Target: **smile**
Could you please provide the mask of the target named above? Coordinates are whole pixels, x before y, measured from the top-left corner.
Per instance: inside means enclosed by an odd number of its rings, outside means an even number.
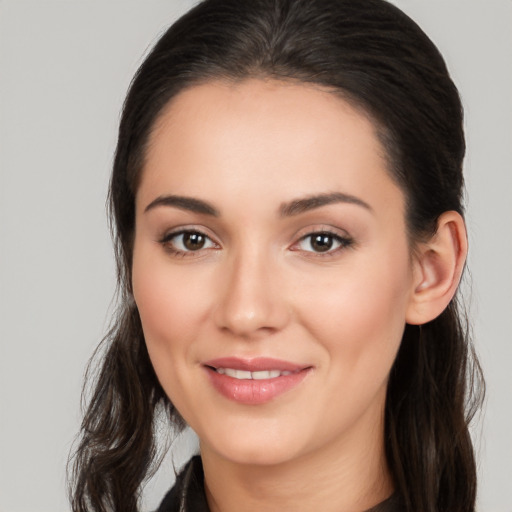
[[[278,377],[290,375],[292,373],[291,371],[269,370],[255,371],[253,372],[245,370],[239,370],[231,368],[215,368],[216,372],[222,375],[226,375],[229,377],[241,380],[261,380],[278,378]]]
[[[313,367],[309,365],[302,365],[286,361],[269,358],[244,359],[233,357],[228,357],[204,362],[203,366],[206,370],[209,382],[218,393],[229,400],[243,405],[260,405],[271,401],[288,392],[293,390],[299,386]]]

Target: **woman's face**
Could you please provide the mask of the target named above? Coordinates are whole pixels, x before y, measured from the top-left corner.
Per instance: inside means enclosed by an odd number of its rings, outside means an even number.
[[[413,290],[413,264],[404,219],[404,195],[387,172],[385,155],[370,120],[340,98],[312,86],[271,81],[249,80],[234,84],[218,82],[192,87],[173,99],[157,123],[152,134],[136,202],[136,228],[133,261],[133,288],[151,361],[165,392],[201,440],[202,449],[239,463],[275,464],[322,451],[349,448],[360,451],[381,442],[383,411],[388,375],[399,347]]]

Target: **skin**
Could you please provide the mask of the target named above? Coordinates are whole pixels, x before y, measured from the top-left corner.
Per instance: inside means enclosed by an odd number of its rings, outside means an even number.
[[[168,105],[153,130],[136,201],[136,223],[132,275],[134,297],[139,310],[150,357],[165,392],[200,438],[208,501],[212,511],[246,510],[363,511],[388,497],[394,489],[384,457],[383,416],[388,375],[398,349],[406,322],[419,323],[440,313],[455,291],[465,252],[462,220],[452,213],[440,221],[438,243],[413,252],[406,230],[403,192],[389,175],[386,158],[370,119],[330,92],[307,85],[249,79],[235,84],[215,82],[186,89]],[[224,356],[278,358],[311,368],[302,383],[267,403],[255,405],[240,404],[221,395],[210,383],[203,362]],[[352,198],[283,216],[283,206],[299,199],[336,193]],[[216,210],[216,216],[154,201],[168,195],[199,199]],[[327,252],[316,252],[308,235],[328,231],[344,239]],[[172,234],[184,229],[207,235],[206,244],[198,250],[183,252],[182,238]]]

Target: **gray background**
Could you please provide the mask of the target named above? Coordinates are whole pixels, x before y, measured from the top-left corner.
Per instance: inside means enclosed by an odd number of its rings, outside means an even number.
[[[120,109],[126,88],[145,50],[177,15],[194,3],[188,0],[60,0],[0,0],[0,489],[0,512],[48,511],[57,512],[69,510],[65,497],[64,469],[68,451],[79,424],[79,399],[84,365],[107,327],[114,283],[112,253],[105,218],[104,204]],[[512,512],[512,377],[508,367],[512,364],[511,320],[512,316],[512,1],[506,0],[396,0],[396,4],[417,20],[443,52],[463,97],[467,118],[468,157],[466,163],[471,282],[465,289],[471,292],[470,308],[477,345],[488,380],[487,413],[474,428],[480,468],[480,510],[486,512]],[[171,464],[146,488],[145,509],[154,507],[171,482]],[[183,460],[194,441],[178,441],[177,461]]]

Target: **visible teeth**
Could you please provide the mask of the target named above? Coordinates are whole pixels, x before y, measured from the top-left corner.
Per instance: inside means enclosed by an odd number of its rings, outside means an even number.
[[[260,380],[277,378],[277,377],[290,375],[293,372],[289,371],[269,370],[258,371],[252,372],[244,370],[239,370],[228,368],[216,368],[217,373],[228,376],[234,378],[244,380]]]
[[[268,371],[260,371],[252,372],[252,378],[256,380],[268,379],[273,378],[279,377],[281,373],[279,370],[272,370]]]
[[[239,370],[227,368],[223,370],[225,371],[225,375],[238,379],[250,379],[252,378],[251,373],[250,371]]]

